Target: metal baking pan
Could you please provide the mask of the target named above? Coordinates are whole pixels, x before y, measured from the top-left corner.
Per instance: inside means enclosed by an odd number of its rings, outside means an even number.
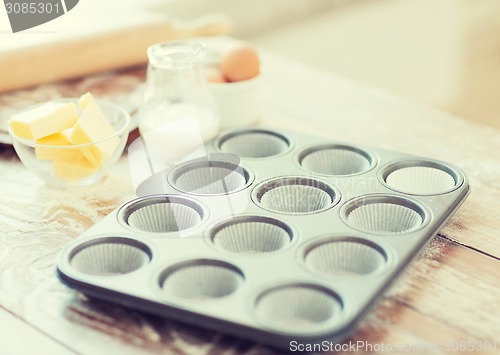
[[[459,168],[443,162],[375,148],[348,144],[296,133],[254,128],[229,131],[206,145],[207,156],[180,164],[156,174],[141,184],[137,190],[138,197],[122,205],[66,247],[59,257],[57,272],[63,283],[88,295],[159,315],[283,348],[289,348],[291,341],[313,345],[325,341],[340,342],[348,336],[378,298],[447,221],[469,194],[467,178]]]

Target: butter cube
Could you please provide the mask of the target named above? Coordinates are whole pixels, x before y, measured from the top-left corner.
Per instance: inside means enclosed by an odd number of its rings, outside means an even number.
[[[73,144],[70,138],[73,129],[69,128],[62,131],[36,140],[35,154],[37,159],[43,160],[66,159],[80,159],[84,154],[77,148],[72,148],[66,147],[62,148],[58,148],[58,146],[68,146]],[[52,147],[44,147],[40,145],[46,145]]]
[[[78,102],[78,104],[81,109],[85,109],[90,102],[93,101],[94,101],[93,95],[89,92],[87,92],[87,93],[81,96]]]
[[[84,178],[90,176],[98,170],[98,167],[89,162],[84,155],[80,153],[80,157],[78,158],[73,157],[72,159],[57,159],[53,161],[53,172],[54,176],[64,180],[76,180]]]
[[[81,144],[95,142],[106,139],[116,133],[114,129],[109,122],[95,101],[91,98],[85,107],[74,127],[70,138],[74,144]],[[113,138],[87,147],[81,147],[82,152],[90,162],[96,166],[100,166],[104,161],[110,157],[116,148],[119,142],[118,136]]]
[[[15,135],[21,138],[35,140],[57,133],[73,126],[78,120],[77,106],[73,103],[60,103],[50,102],[39,106],[31,110],[20,113],[16,115],[9,121],[9,125]]]

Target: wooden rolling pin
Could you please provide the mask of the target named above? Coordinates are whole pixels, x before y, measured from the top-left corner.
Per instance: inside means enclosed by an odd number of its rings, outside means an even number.
[[[17,89],[64,79],[79,77],[92,73],[112,69],[121,68],[147,62],[146,50],[152,44],[168,40],[181,39],[196,36],[207,36],[225,34],[229,31],[231,26],[230,22],[226,17],[219,15],[207,15],[196,20],[187,22],[176,20],[152,20],[100,33],[96,33],[78,38],[69,38],[51,43],[8,50],[0,50],[0,92]]]

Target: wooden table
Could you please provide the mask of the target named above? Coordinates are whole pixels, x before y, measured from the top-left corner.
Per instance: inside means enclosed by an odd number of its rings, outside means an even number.
[[[424,252],[381,300],[349,340],[353,342],[366,341],[372,344],[426,344],[469,341],[496,343],[500,353],[500,157],[500,132],[467,122],[434,109],[417,105],[264,52],[263,57],[266,106],[262,124],[307,132],[342,140],[394,149],[447,161],[462,167],[470,179],[472,194],[451,220],[433,240]],[[104,302],[89,300],[61,284],[55,276],[54,263],[61,248],[134,194],[125,156],[103,184],[75,191],[57,191],[45,186],[20,163],[10,147],[0,149],[0,354],[47,353],[125,354],[148,353],[183,354],[276,354],[276,350],[232,337],[153,317]],[[101,74],[81,79],[0,95],[0,118],[32,103],[61,96],[76,96],[89,90],[99,97],[110,99],[133,111],[141,98],[145,68],[134,68],[127,71]]]

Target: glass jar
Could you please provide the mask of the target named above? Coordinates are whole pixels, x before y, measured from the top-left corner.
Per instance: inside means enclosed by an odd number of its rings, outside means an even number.
[[[201,42],[191,41],[178,41],[155,44],[148,49],[149,63],[148,67],[146,89],[142,105],[139,111],[139,119],[138,124],[141,135],[153,172],[157,172],[181,161],[205,156],[204,142],[208,141],[216,136],[219,130],[219,119],[215,104],[209,90],[204,73],[204,63],[206,56],[205,46]]]

